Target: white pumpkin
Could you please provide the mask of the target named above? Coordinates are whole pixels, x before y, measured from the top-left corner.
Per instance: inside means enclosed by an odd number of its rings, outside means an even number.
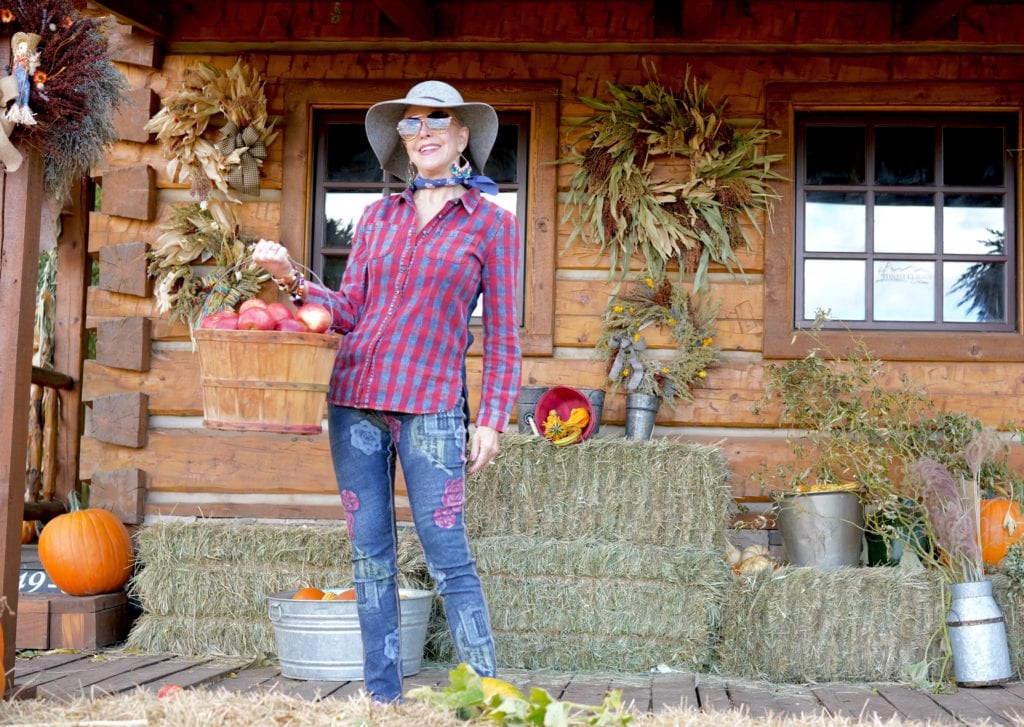
[[[756,544],[745,547],[741,553],[740,560],[741,563],[746,560],[757,556],[769,556],[769,552],[767,546],[760,544]]]
[[[751,575],[765,569],[769,569],[773,567],[773,560],[766,555],[755,555],[741,561],[738,572],[742,575]]]
[[[727,565],[731,567],[737,565],[741,560],[741,551],[734,545],[731,542],[727,541],[726,546],[726,552],[724,558]]]

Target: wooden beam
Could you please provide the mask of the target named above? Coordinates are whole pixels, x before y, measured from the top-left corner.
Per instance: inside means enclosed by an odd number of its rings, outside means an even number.
[[[405,35],[416,40],[426,40],[433,37],[436,19],[435,11],[432,5],[424,0],[374,0],[374,4],[381,12],[391,22]]]
[[[32,366],[31,373],[31,383],[57,389],[74,389],[75,381],[72,377],[57,371],[34,366]]]
[[[939,38],[951,23],[955,23],[957,16],[971,4],[971,0],[900,0],[893,5],[894,37],[906,40],[926,40]],[[956,28],[954,24],[951,38],[956,36]]]
[[[170,17],[165,9],[169,6],[165,3],[141,2],[130,0],[104,0],[91,3],[102,12],[108,12],[127,24],[162,38],[168,35],[170,27]]]
[[[4,534],[0,542],[0,582],[7,607],[0,612],[0,626],[4,635],[3,668],[8,674],[14,668],[16,621],[21,549],[20,537],[23,515],[29,393],[31,384],[34,310],[39,248],[41,206],[43,197],[43,157],[36,149],[24,147],[24,163],[16,173],[0,175],[0,214],[2,218],[2,237],[0,241],[0,310],[10,312],[7,325],[0,326],[0,389],[5,393],[0,398],[0,504]]]

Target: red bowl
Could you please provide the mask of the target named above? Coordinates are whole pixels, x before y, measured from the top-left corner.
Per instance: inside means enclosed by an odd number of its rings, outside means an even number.
[[[593,407],[584,393],[575,388],[567,386],[556,386],[547,390],[537,401],[534,414],[537,425],[543,436],[543,423],[551,410],[555,410],[559,418],[563,420],[569,419],[572,409],[582,407],[587,411],[589,418],[587,425],[583,429],[577,442],[581,442],[588,438],[596,425]]]

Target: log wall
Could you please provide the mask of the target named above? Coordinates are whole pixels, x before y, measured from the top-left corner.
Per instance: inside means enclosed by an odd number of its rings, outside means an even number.
[[[179,19],[162,59],[121,65],[138,102],[129,108],[139,124],[138,106],[150,103],[145,88],[162,97],[175,87],[188,65],[203,60],[228,69],[240,55],[266,76],[270,112],[283,116],[284,81],[354,79],[418,82],[428,77],[490,81],[541,80],[558,83],[560,123],[542,133],[556,135],[563,154],[572,122],[590,112],[578,97],[605,94],[604,83],[629,84],[646,82],[645,66],[653,67],[667,86],[681,80],[687,69],[709,83],[712,100],[727,99],[730,120],[764,120],[768,83],[1012,82],[1024,76],[1024,52],[1008,34],[1024,20],[1024,6],[969,6],[953,38],[906,44],[894,42],[894,20],[888,3],[719,2],[704,20],[702,39],[659,42],[646,3],[437,3],[441,34],[432,42],[384,38],[379,17],[367,3],[343,3],[338,23],[328,17],[332,2],[238,4],[229,0],[206,0]],[[160,149],[125,119],[124,137],[108,153],[105,178],[132,181],[132,190],[90,215],[89,253],[115,267],[104,280],[116,281],[89,289],[86,325],[101,331],[139,331],[140,351],[118,351],[118,358],[85,363],[83,396],[94,412],[82,446],[80,476],[87,480],[99,477],[107,491],[125,481],[124,501],[140,501],[144,513],[244,517],[340,518],[325,437],[215,432],[202,429],[198,364],[185,330],[157,314],[150,289],[141,284],[131,262],[140,245],[153,241],[173,205],[189,201],[187,186],[170,181]],[[743,276],[713,271],[711,289],[722,300],[716,341],[724,354],[692,401],[659,411],[657,435],[721,443],[733,470],[733,490],[738,498],[764,495],[752,476],[760,466],[791,457],[774,411],[754,415],[751,406],[764,392],[765,243],[754,234],[754,245],[742,254]],[[553,355],[525,359],[522,384],[603,386],[605,364],[592,354],[609,290],[608,259],[579,244],[566,251],[568,225],[559,227],[556,263]],[[903,372],[924,384],[942,408],[970,413],[1006,430],[1024,401],[1024,363],[937,360],[892,362],[888,368],[892,382]],[[280,238],[283,143],[273,143],[263,169],[261,198],[243,207],[243,231],[254,236]],[[623,423],[624,401],[621,395],[606,400],[603,426],[610,432]],[[143,420],[126,426],[95,413],[133,411]],[[480,360],[469,361],[471,405],[475,409]],[[559,218],[572,169],[562,167],[558,177]],[[790,187],[782,185],[781,210],[793,204]],[[240,6],[253,10],[241,21],[228,23]],[[109,472],[140,470],[138,478],[111,477]],[[645,42],[632,51],[626,40]],[[303,241],[286,241],[297,251]]]

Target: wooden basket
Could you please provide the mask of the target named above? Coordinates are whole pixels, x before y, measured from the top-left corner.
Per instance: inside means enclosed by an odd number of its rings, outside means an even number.
[[[294,434],[319,434],[325,410],[326,396],[340,337],[334,334],[299,333],[293,332],[198,329],[193,332],[199,355],[204,412],[204,426],[213,429],[274,432]]]

